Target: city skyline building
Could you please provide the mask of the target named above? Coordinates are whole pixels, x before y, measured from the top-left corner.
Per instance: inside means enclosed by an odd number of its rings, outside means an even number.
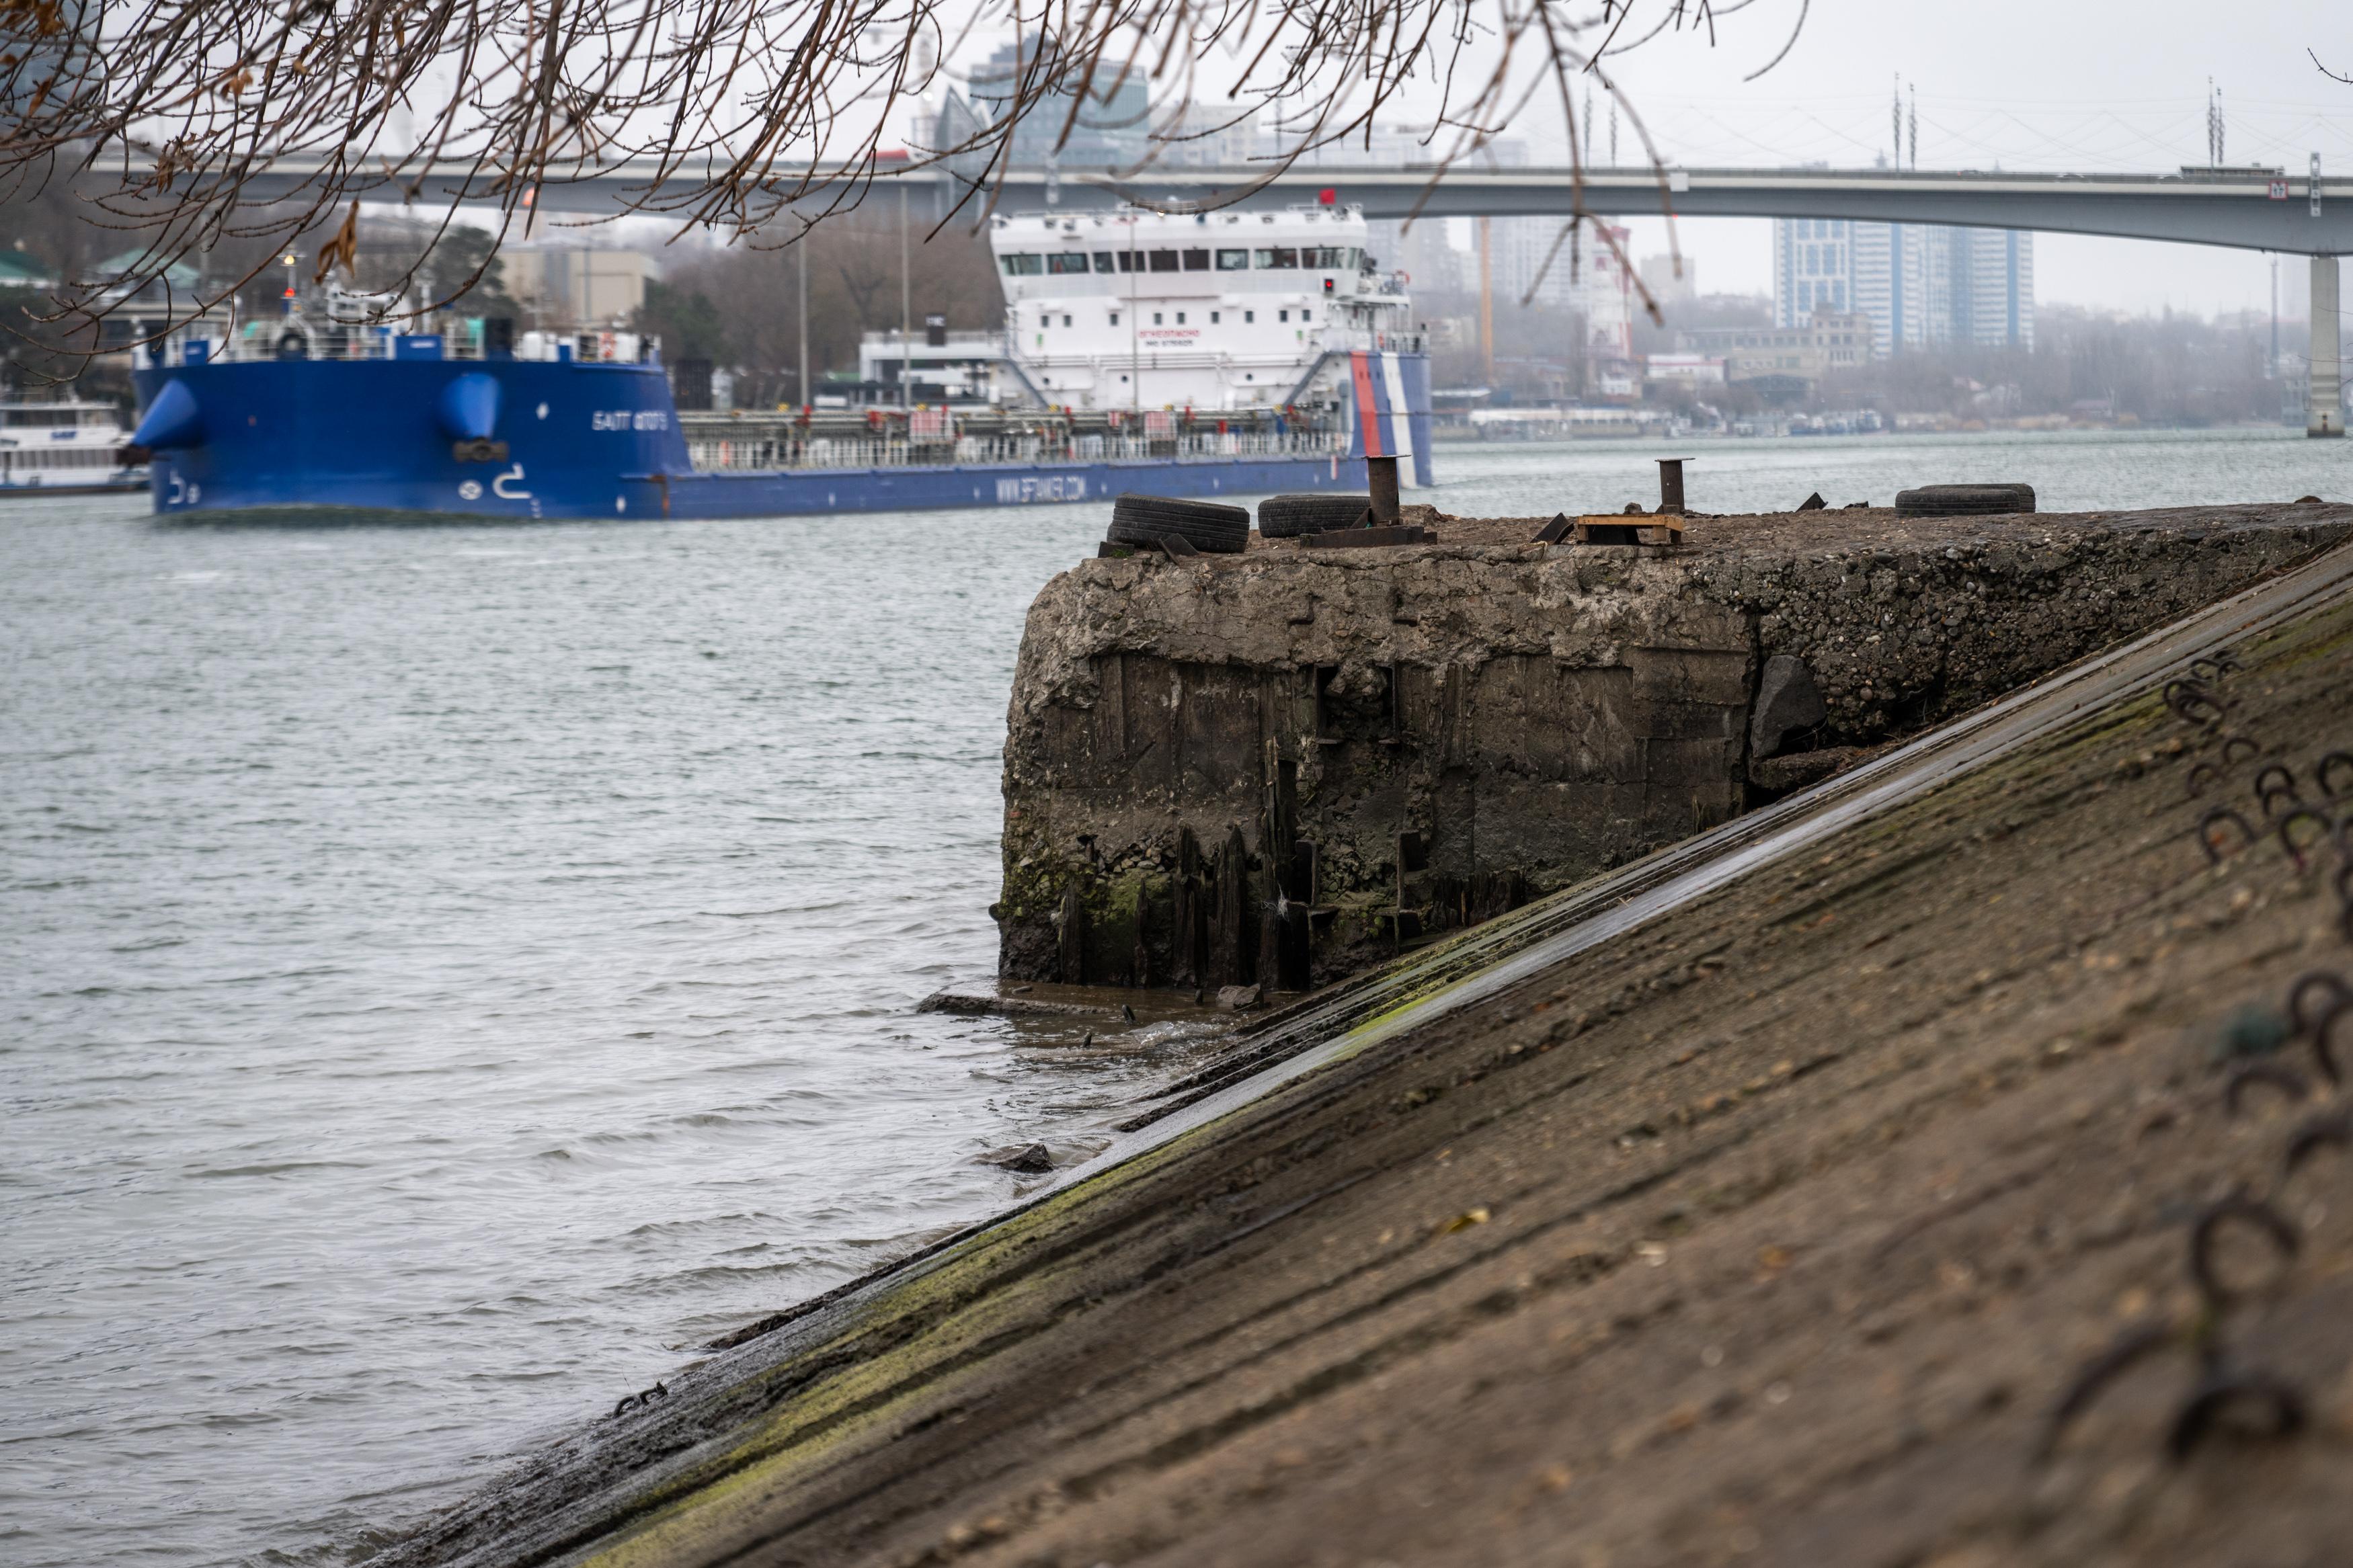
[[[1075,91],[1051,92],[1013,129],[1008,162],[1018,166],[1039,166],[1052,162],[1065,168],[1120,168],[1136,163],[1145,151],[1151,105],[1145,79],[1137,73],[1114,73],[1106,82],[1090,86],[1074,119],[1068,113]],[[971,71],[967,83],[968,105],[951,90],[945,97],[939,121],[943,146],[980,125],[1006,114],[1022,82],[1040,72],[1038,57],[1057,46],[1034,35],[1018,42],[1005,42]],[[1056,151],[1068,119],[1071,132]]]
[[[2034,331],[2033,247],[2031,232],[1818,219],[1780,219],[1774,226],[1774,318],[1777,328],[1799,327],[1818,310],[1860,312],[1872,321],[1874,358],[1935,346],[2032,347]]]
[[[1406,271],[1410,288],[1419,296],[1454,296],[1476,289],[1476,255],[1458,249],[1451,242],[1445,220],[1427,220],[1408,230],[1402,220],[1371,220],[1367,222],[1368,250],[1382,268]]]

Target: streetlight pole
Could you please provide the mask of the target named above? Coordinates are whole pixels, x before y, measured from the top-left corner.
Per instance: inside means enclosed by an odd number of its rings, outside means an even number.
[[[797,392],[805,409],[814,405],[809,384],[808,319],[807,315],[808,233],[805,229],[798,242],[798,279],[797,283],[799,326],[798,340],[798,377]]]
[[[909,210],[907,187],[902,178],[900,188],[902,298],[901,386],[902,406],[912,410],[912,349],[908,230],[909,226]]]
[[[1128,312],[1131,330],[1131,382],[1134,408],[1140,430],[1141,410],[1140,324],[1138,318],[1138,307],[1140,300],[1140,281],[1138,276],[1144,264],[1144,258],[1136,245],[1136,213],[1131,212],[1127,218],[1129,228],[1129,271],[1131,289]]]
[[[1478,220],[1477,232],[1480,276],[1479,331],[1483,378],[1492,388],[1494,378],[1494,358],[1492,300],[1493,282],[1491,218],[1482,215]]]

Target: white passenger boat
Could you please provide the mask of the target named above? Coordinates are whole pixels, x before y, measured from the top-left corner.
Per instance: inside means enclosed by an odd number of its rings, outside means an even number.
[[[90,493],[142,489],[148,483],[145,464],[125,461],[126,436],[114,405],[99,401],[0,399],[0,494],[34,490],[54,493]]]

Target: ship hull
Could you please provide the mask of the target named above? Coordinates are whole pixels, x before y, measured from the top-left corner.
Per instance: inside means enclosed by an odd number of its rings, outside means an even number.
[[[1194,498],[1366,487],[1363,431],[1350,453],[1093,459],[1006,464],[699,471],[694,468],[659,364],[423,359],[413,361],[291,360],[187,363],[142,369],[135,379],[155,431],[149,484],[156,514],[167,517],[296,511],[401,514],[514,520],[744,517],[1024,506],[1103,500],[1128,491]],[[471,441],[452,426],[452,386],[463,378],[496,384],[486,435]],[[1364,410],[1376,454],[1407,444],[1426,480],[1427,442],[1401,443],[1386,404]],[[1426,388],[1426,362],[1414,363],[1405,385]],[[1426,426],[1426,393],[1417,400],[1412,426]]]
[[[1211,458],[758,472],[701,473],[635,479],[629,511],[685,519],[1049,505],[1103,500],[1129,492],[1193,498],[1324,489],[1363,489],[1366,482],[1363,459],[1329,456],[1310,458]]]
[[[307,508],[532,519],[627,516],[631,488],[622,476],[691,468],[659,365],[533,361],[343,361],[320,359],[205,363],[136,372],[142,405],[152,412],[166,387],[176,382],[193,398],[196,417],[172,445],[153,451],[150,489],[159,516]],[[504,452],[493,457],[463,457],[441,411],[450,384],[469,375],[488,376],[499,388],[491,437]]]

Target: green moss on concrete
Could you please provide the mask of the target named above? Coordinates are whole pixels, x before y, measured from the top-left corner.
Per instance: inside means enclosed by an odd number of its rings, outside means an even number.
[[[821,1342],[758,1372],[755,1382],[771,1389],[812,1378],[728,1449],[663,1480],[603,1523],[630,1532],[588,1560],[607,1568],[708,1559],[725,1547],[732,1526],[780,1490],[787,1489],[878,1427],[913,1417],[917,1402],[938,1402],[1017,1342],[1050,1329],[1069,1301],[1102,1291],[1089,1268],[1095,1249],[1083,1233],[1117,1230],[1155,1216],[1144,1209],[1104,1224],[1104,1204],[1226,1136],[1229,1121],[1253,1109],[1243,1107],[1054,1194],[892,1280]]]

